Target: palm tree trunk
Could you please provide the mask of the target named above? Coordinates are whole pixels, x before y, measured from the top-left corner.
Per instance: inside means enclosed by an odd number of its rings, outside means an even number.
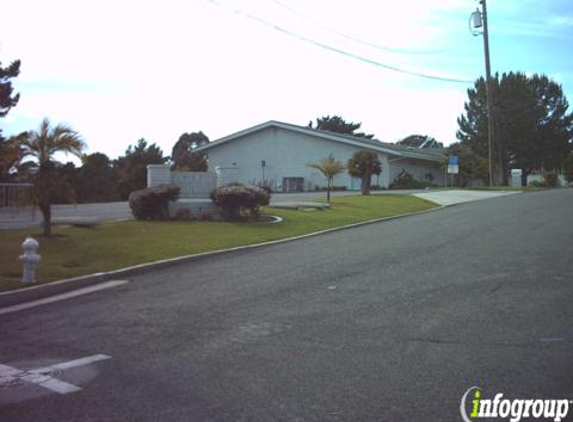
[[[329,180],[327,180],[327,203],[330,203],[330,199],[331,195],[330,196],[331,185],[331,181]]]
[[[43,219],[43,234],[46,238],[51,236],[51,205],[49,204],[44,204],[39,206],[40,209],[42,213]]]

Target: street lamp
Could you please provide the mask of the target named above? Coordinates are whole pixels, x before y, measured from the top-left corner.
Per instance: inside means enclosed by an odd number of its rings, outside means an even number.
[[[474,36],[483,34],[484,40],[484,49],[486,73],[487,106],[488,122],[488,150],[489,184],[490,187],[494,186],[493,155],[494,131],[493,90],[493,82],[491,76],[490,58],[489,43],[488,24],[487,7],[486,0],[478,0],[482,7],[481,13],[478,8],[470,17],[470,30]]]

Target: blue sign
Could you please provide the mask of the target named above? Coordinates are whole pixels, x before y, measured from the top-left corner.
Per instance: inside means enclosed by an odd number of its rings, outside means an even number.
[[[448,164],[453,165],[458,165],[459,163],[459,157],[457,156],[453,156],[453,155],[448,157]]]
[[[261,167],[265,167],[266,165],[266,160],[261,160]]]

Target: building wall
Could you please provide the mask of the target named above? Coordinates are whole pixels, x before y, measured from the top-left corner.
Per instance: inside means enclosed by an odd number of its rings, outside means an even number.
[[[390,160],[390,170],[389,179],[391,184],[399,174],[403,171],[410,173],[417,180],[430,182],[442,186],[444,185],[445,174],[445,170],[441,168],[440,163],[403,157],[392,157]]]
[[[318,170],[307,167],[307,164],[319,162],[330,154],[345,164],[355,151],[361,148],[336,142],[309,135],[297,133],[279,128],[268,128],[231,141],[210,149],[206,151],[209,157],[209,170],[214,172],[216,167],[238,167],[237,178],[239,182],[246,184],[258,184],[264,180],[276,190],[282,190],[283,178],[304,178],[304,190],[312,190],[317,186],[323,187],[327,184],[324,177]],[[387,155],[379,153],[379,158],[382,164],[383,172],[379,177],[373,176],[372,183],[387,187],[389,171]],[[334,186],[345,186],[349,189],[359,189],[360,184],[345,172],[336,176],[334,180]],[[263,171],[261,164],[262,159],[266,164]]]
[[[215,171],[218,166],[227,170],[235,168],[236,180],[241,183],[258,185],[264,181],[277,191],[281,191],[283,187],[283,178],[304,178],[304,190],[314,190],[315,186],[323,187],[327,184],[324,177],[318,170],[307,167],[307,164],[319,162],[330,154],[345,164],[352,154],[362,148],[357,146],[349,145],[279,128],[268,128],[228,142],[207,150],[210,171]],[[377,153],[382,164],[382,174],[372,177],[372,184],[387,187],[403,169],[408,171],[418,180],[428,181],[440,185],[444,184],[444,174],[438,163]],[[362,183],[345,172],[336,176],[334,180],[334,186],[344,186],[350,190],[359,190]],[[265,160],[264,170],[260,163]]]

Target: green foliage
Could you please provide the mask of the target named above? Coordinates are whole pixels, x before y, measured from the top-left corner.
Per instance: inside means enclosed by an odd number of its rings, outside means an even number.
[[[62,193],[62,185],[66,184],[65,180],[60,179],[58,171],[58,164],[53,157],[58,152],[69,153],[80,157],[85,145],[79,134],[65,124],[59,124],[54,127],[50,124],[49,119],[45,118],[37,131],[24,132],[13,139],[20,151],[20,165],[24,168],[35,169],[29,176],[30,180],[34,185],[34,194],[35,200],[43,215],[44,236],[49,237],[51,233],[51,206],[56,198],[57,193]],[[31,157],[33,161],[24,162],[23,159]],[[71,197],[74,189],[69,189]]]
[[[564,175],[566,181],[570,183],[573,182],[573,151],[571,152],[570,152],[563,165]]]
[[[559,182],[557,174],[553,172],[546,172],[544,175],[544,183],[546,187],[555,187],[559,186]]]
[[[111,160],[104,154],[98,153],[82,156],[82,166],[77,172],[76,185],[76,189],[78,201],[83,203],[106,202],[118,201],[120,198],[116,174],[112,166]]]
[[[16,78],[20,72],[20,60],[16,60],[6,67],[3,68],[0,61],[0,117],[4,117],[8,114],[9,110],[17,104],[20,98],[20,94],[13,95],[12,81],[10,79]],[[0,151],[2,147],[2,142],[4,139],[2,136],[2,131],[0,128]]]
[[[5,180],[9,180],[14,178],[14,174],[11,174],[11,170],[13,170],[20,160],[21,156],[21,148],[17,141],[17,137],[12,137],[6,140],[2,139],[1,132],[0,134],[0,181]]]
[[[332,186],[330,190],[333,191],[345,191],[347,190],[347,186],[341,185],[343,186]],[[315,186],[314,190],[317,191],[327,191],[327,188],[316,185]],[[371,189],[374,189],[374,186],[371,186]]]
[[[338,174],[342,173],[345,169],[344,164],[340,161],[335,159],[333,155],[329,154],[330,155],[317,163],[311,163],[306,166],[312,168],[319,170],[325,177],[327,181],[327,185],[326,189],[327,195],[327,202],[330,202],[330,192],[333,185],[334,177]]]
[[[77,176],[77,170],[73,162],[69,162],[65,164],[56,163],[54,170],[55,170],[54,180],[56,181],[52,195],[52,204],[68,204],[77,202],[76,184]]]
[[[509,73],[495,76],[493,83],[494,105],[494,148],[493,152],[495,173],[507,183],[508,168],[522,168],[527,175],[534,169],[544,168],[555,169],[561,167],[571,147],[569,143],[573,135],[573,114],[567,112],[569,105],[560,85],[543,75],[528,76],[523,73]],[[457,136],[462,143],[467,145],[481,157],[488,157],[486,84],[484,79],[480,77],[475,83],[474,88],[468,90],[468,101],[465,105],[465,114],[458,119],[459,129]]]
[[[260,207],[270,204],[270,194],[261,188],[250,186],[232,186],[220,187],[213,190],[210,195],[211,200],[217,205],[221,207],[223,211],[223,217],[228,220],[233,221],[237,221],[241,219],[241,212],[245,211],[250,218],[257,218],[260,214]]]
[[[186,133],[182,134],[177,142],[174,146],[172,152],[173,169],[183,171],[207,171],[208,169],[207,154],[200,152],[194,152],[195,149],[201,146],[209,143],[209,139],[201,130],[200,132]]]
[[[381,163],[376,152],[371,150],[367,150],[363,149],[355,152],[348,162],[347,166],[348,172],[351,176],[359,178],[362,180],[362,195],[369,195],[370,193],[371,179],[372,175],[379,175],[382,170]]]
[[[328,115],[321,118],[317,118],[315,126],[313,128],[313,123],[314,122],[310,121],[308,127],[312,129],[316,129],[326,131],[350,135],[358,137],[372,138],[375,136],[372,134],[365,134],[362,132],[355,132],[361,127],[361,123],[346,122],[342,117],[338,116],[332,116]]]
[[[458,184],[461,187],[465,187],[473,180],[481,180],[486,186],[488,182],[488,159],[479,155],[468,144],[459,142],[449,145],[447,155],[459,156],[459,172],[457,176]],[[447,166],[447,162],[444,160],[443,166]]]
[[[404,146],[409,146],[413,147],[418,148],[423,145],[423,148],[443,148],[443,143],[439,142],[434,138],[430,136],[424,135],[411,135],[397,142],[396,144]]]
[[[155,143],[148,145],[147,141],[142,137],[135,146],[130,145],[126,151],[124,156],[118,158],[114,164],[119,178],[118,187],[121,199],[124,200],[128,198],[130,193],[136,190],[141,190],[147,186],[147,165],[154,164],[163,164],[167,161],[167,157],[164,157],[162,151]]]
[[[414,178],[412,174],[406,171],[402,171],[389,186],[389,189],[423,189],[429,187],[436,187],[437,185],[424,181],[420,181]]]
[[[153,187],[146,188],[132,192],[129,197],[129,204],[135,219],[140,220],[165,220],[169,218],[169,211],[168,209],[169,201],[174,201],[179,198],[180,187],[173,185],[161,185]]]

